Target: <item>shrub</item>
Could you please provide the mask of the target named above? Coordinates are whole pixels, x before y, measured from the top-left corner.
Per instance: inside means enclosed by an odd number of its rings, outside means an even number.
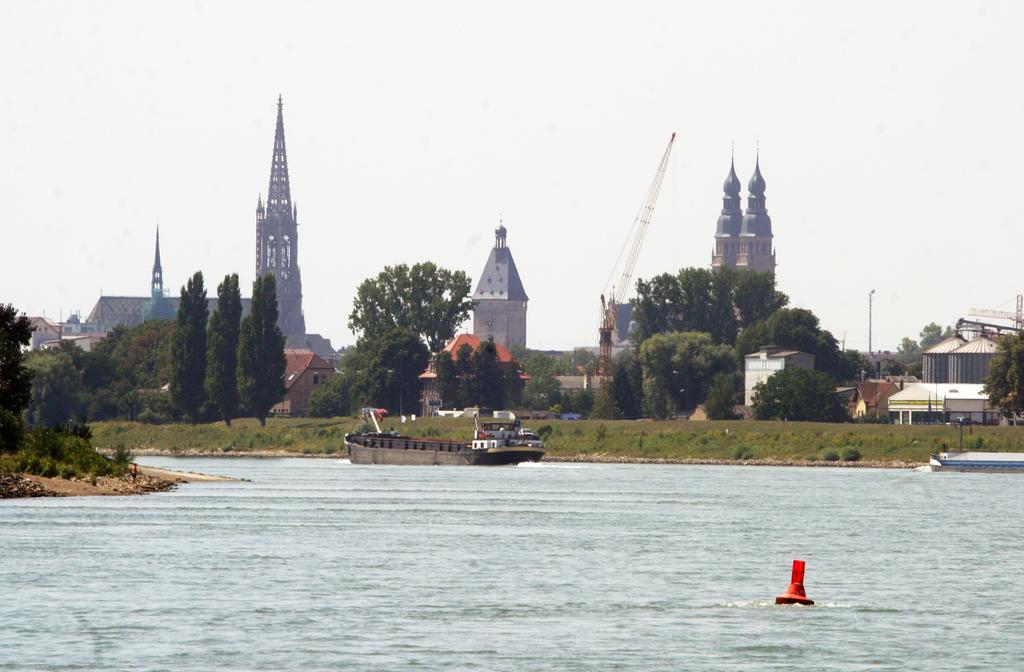
[[[72,469],[78,472],[96,475],[121,475],[126,473],[128,462],[116,462],[105,458],[96,452],[88,440],[61,430],[45,429],[35,429],[28,433],[17,456],[18,471],[52,477],[59,476],[64,469]]]
[[[607,436],[607,429],[605,425],[599,424],[595,429],[595,436],[597,444],[602,444]]]
[[[854,449],[848,449],[843,452],[842,457],[843,461],[854,462],[860,460],[862,456],[858,450]]]
[[[827,451],[823,456],[824,461],[834,462],[840,460],[840,455],[835,451]]]
[[[138,421],[144,424],[161,424],[167,420],[167,418],[161,414],[151,409],[144,409],[138,416]]]
[[[753,451],[749,447],[745,446],[740,446],[735,449],[733,456],[733,460],[747,460],[753,458]]]
[[[536,430],[536,434],[541,440],[545,440],[553,431],[553,426],[546,424],[541,426]]]
[[[134,461],[133,456],[129,450],[125,447],[123,443],[119,443],[115,448],[112,458],[114,464],[127,467],[129,465]]]

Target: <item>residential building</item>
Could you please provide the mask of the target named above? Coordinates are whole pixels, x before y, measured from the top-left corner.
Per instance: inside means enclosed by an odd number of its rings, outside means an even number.
[[[43,316],[32,316],[28,317],[32,330],[30,345],[30,350],[39,350],[45,343],[52,342],[59,342],[62,335],[62,326],[58,322]]]
[[[891,396],[899,392],[901,388],[894,383],[882,380],[861,381],[856,387],[857,392],[850,414],[855,418],[888,418],[888,402]]]
[[[305,416],[312,392],[337,373],[332,365],[310,350],[285,348],[286,363],[285,378],[286,393],[282,401],[270,409],[273,415],[296,417]]]
[[[760,348],[758,352],[745,355],[744,375],[745,381],[744,404],[748,406],[752,405],[755,387],[776,373],[787,368],[797,367],[813,370],[815,359],[813,355],[786,346],[768,345]]]

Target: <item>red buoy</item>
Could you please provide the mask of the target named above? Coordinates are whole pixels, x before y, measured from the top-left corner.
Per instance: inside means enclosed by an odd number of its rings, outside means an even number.
[[[803,560],[795,559],[792,566],[792,571],[791,582],[784,594],[776,596],[775,605],[797,604],[804,605],[814,605],[813,601],[807,598],[803,584],[805,569],[805,563]]]

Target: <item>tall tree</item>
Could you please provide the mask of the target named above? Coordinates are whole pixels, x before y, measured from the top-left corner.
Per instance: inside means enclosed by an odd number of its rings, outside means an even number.
[[[472,355],[477,403],[487,408],[496,409],[504,408],[507,400],[508,384],[499,357],[495,343],[491,338],[483,342]]]
[[[271,408],[283,398],[285,392],[284,377],[286,366],[284,351],[285,339],[277,325],[278,313],[275,279],[271,273],[256,279],[254,283],[250,315],[241,321],[238,350],[238,389],[242,403],[258,418],[261,428],[266,425],[266,418]]]
[[[683,268],[676,275],[661,274],[648,281],[638,280],[636,287],[636,298],[633,303],[633,319],[637,325],[632,338],[635,343],[641,343],[654,334],[671,332],[690,331],[709,333],[716,343],[734,344],[739,326],[746,327],[768,318],[788,303],[788,297],[776,289],[774,274],[749,271],[736,271],[726,268],[712,270],[701,268]]]
[[[19,316],[16,309],[11,304],[0,304],[0,452],[8,452],[16,450],[21,440],[23,429],[21,414],[31,401],[32,373],[25,365],[25,358],[22,349],[31,343],[32,328],[28,318],[23,314]]]
[[[640,359],[643,372],[644,401],[648,415],[657,418],[669,418],[676,409],[687,409],[704,402],[715,374],[736,372],[737,364],[733,349],[724,344],[715,344],[709,334],[698,332],[676,332],[653,336],[640,346]]]
[[[65,343],[57,348],[33,353],[27,363],[34,373],[32,388],[32,402],[27,413],[29,424],[43,426],[62,425],[69,421],[84,421],[85,400],[81,373],[75,366],[74,357],[76,346]]]
[[[759,420],[815,421],[822,422],[843,422],[849,419],[848,412],[843,402],[836,393],[834,380],[827,373],[794,367],[776,373],[757,385],[754,393],[753,406],[755,417]]]
[[[226,275],[218,290],[218,305],[211,315],[207,339],[207,368],[205,385],[207,394],[211,402],[215,405],[226,425],[231,427],[231,419],[237,415],[239,400],[237,378],[238,343],[241,317],[241,301],[238,274]]]
[[[641,417],[643,410],[643,373],[637,354],[632,350],[626,350],[616,358],[611,384],[611,388],[615,401],[616,406],[621,410],[623,417],[632,419]]]
[[[202,271],[197,271],[182,288],[172,341],[172,363],[170,389],[173,401],[193,425],[201,420],[201,410],[205,400],[204,384],[206,375],[206,331],[208,311]]]
[[[739,382],[740,377],[736,374],[720,373],[714,377],[706,399],[704,405],[707,416],[710,420],[727,420],[736,418],[734,408],[738,401],[742,401],[739,391],[743,384]]]
[[[997,407],[1003,416],[1012,417],[1024,414],[1024,331],[1013,335],[1005,336],[1000,340],[997,351],[990,363],[984,389],[993,406]]]
[[[741,326],[745,327],[767,319],[776,312],[786,307],[789,302],[789,297],[776,289],[776,279],[774,273],[766,273],[754,271],[738,271],[733,273],[735,278],[734,291],[734,302],[741,319]]]
[[[365,345],[369,350],[367,376],[371,381],[369,388],[371,392],[370,397],[376,405],[404,413],[410,412],[418,408],[420,385],[419,376],[427,367],[429,360],[429,352],[417,333],[407,329],[393,328],[383,333],[375,340]]]
[[[470,297],[471,281],[464,272],[445,269],[430,262],[415,264],[411,269],[405,264],[387,267],[374,278],[368,278],[359,285],[349,319],[349,327],[361,337],[372,340],[393,327],[408,329],[420,335],[426,342],[431,351],[438,352],[453,338],[458,328],[468,317],[473,304]]]
[[[919,345],[922,351],[926,350],[937,344],[943,340],[950,337],[954,334],[954,329],[950,326],[943,328],[935,322],[932,322],[921,329]]]

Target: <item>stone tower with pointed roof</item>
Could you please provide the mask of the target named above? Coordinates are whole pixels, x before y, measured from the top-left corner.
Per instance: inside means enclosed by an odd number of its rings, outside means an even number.
[[[297,259],[297,208],[291,199],[283,120],[283,100],[279,97],[273,153],[267,202],[265,207],[260,196],[256,211],[257,236],[256,255],[256,276],[271,274],[275,276],[278,305],[278,326],[286,337],[306,334],[302,305],[301,275]]]
[[[758,156],[755,165],[755,171],[748,184],[748,201],[746,213],[742,214],[740,208],[740,183],[736,175],[733,161],[724,186],[723,206],[718,222],[715,237],[716,243],[712,258],[712,267],[718,268],[723,266],[740,270],[752,270],[764,272],[774,272],[776,266],[771,217],[767,213],[765,194],[766,184],[760,170]]]
[[[509,348],[526,346],[526,317],[528,298],[511,253],[506,243],[507,229],[500,223],[495,232],[496,239],[473,295],[473,335],[482,340],[492,338],[496,344]]]

